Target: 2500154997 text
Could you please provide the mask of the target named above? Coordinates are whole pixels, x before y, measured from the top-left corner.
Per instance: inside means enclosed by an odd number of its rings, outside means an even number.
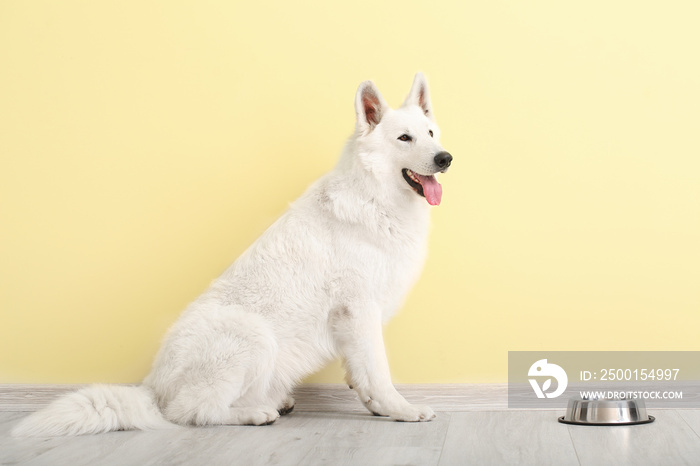
[[[677,380],[679,369],[621,369],[606,368],[598,370],[600,372],[580,371],[580,381],[598,380],[603,381],[673,381]]]

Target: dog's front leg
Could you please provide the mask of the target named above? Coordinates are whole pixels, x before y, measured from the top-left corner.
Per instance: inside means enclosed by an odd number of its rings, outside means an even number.
[[[395,420],[412,422],[429,421],[436,416],[429,406],[410,404],[398,393],[392,383],[382,335],[381,312],[369,312],[365,309],[359,312],[354,312],[346,307],[337,315],[333,326],[336,343],[343,357],[349,384],[355,389],[366,408],[375,415],[388,416]]]

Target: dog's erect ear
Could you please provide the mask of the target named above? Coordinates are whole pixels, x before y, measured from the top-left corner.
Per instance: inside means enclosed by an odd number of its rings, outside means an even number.
[[[372,81],[366,81],[361,83],[357,91],[355,102],[355,106],[357,118],[357,129],[363,133],[368,133],[373,130],[376,125],[380,122],[388,107],[378,90]]]
[[[425,115],[431,119],[433,119],[433,114],[430,99],[428,85],[424,75],[422,73],[418,72],[415,76],[411,90],[408,96],[404,102],[403,106],[416,105],[422,109]]]

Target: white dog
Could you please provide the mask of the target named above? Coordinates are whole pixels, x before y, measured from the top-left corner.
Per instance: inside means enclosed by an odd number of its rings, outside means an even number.
[[[430,205],[439,205],[443,191],[434,174],[447,171],[453,157],[441,147],[425,78],[419,72],[401,109],[390,109],[372,82],[362,82],[355,97],[356,127],[336,168],[313,184],[208,290],[188,307],[168,333],[149,374],[141,386],[93,385],[64,397],[24,419],[13,431],[13,435],[69,435],[108,432],[113,430],[165,428],[180,425],[265,425],[273,422],[293,408],[292,390],[301,380],[337,356],[343,357],[348,383],[371,413],[401,421],[429,421],[436,416],[429,406],[410,405],[392,386],[381,327],[397,310],[421,271],[426,253]]]

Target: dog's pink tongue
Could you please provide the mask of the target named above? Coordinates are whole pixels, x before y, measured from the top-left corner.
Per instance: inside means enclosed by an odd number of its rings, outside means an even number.
[[[440,204],[442,195],[442,188],[434,176],[425,176],[413,173],[420,181],[423,188],[423,193],[426,199],[429,204],[435,206]]]

